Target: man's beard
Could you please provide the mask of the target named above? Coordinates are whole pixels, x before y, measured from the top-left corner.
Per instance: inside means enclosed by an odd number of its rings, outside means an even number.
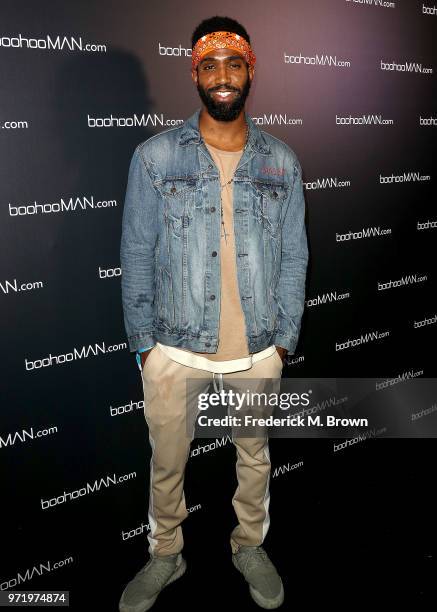
[[[197,89],[200,97],[211,117],[219,121],[232,121],[237,118],[244,106],[250,90],[251,82],[249,76],[242,90],[235,97],[232,102],[217,101],[211,96],[211,92],[228,89],[231,91],[239,91],[234,87],[221,86],[212,89],[208,92],[197,83]]]

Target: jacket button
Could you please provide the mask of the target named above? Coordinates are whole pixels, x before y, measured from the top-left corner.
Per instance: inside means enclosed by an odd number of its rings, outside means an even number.
[[[213,294],[210,296],[210,300],[214,300],[216,296]]]
[[[210,208],[210,212],[212,213],[215,212],[216,208],[214,206]]]
[[[208,165],[208,169],[212,169],[214,167],[212,166],[214,165],[210,164]]]
[[[218,256],[217,255],[217,253],[218,252],[214,251],[210,254],[214,257]]]
[[[210,347],[211,345],[211,343],[207,342],[205,344],[206,347]]]

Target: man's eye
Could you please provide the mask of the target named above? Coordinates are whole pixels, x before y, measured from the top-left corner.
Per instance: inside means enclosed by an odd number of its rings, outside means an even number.
[[[213,64],[204,64],[202,68],[202,70],[210,70],[208,69],[213,68],[216,66]],[[237,62],[231,62],[229,65],[233,68],[239,68],[241,67],[241,63]]]

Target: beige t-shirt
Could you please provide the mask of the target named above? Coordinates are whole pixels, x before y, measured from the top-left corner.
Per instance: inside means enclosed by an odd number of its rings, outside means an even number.
[[[249,355],[247,342],[245,321],[241,303],[237,277],[235,241],[233,222],[233,182],[222,187],[221,191],[225,232],[221,224],[220,256],[221,272],[221,288],[219,334],[219,341],[217,353],[194,352],[211,360],[216,361],[238,359]],[[232,152],[222,150],[205,143],[220,172],[220,182],[222,186],[232,177],[244,150]]]

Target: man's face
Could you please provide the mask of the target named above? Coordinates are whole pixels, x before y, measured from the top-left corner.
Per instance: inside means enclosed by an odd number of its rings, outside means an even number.
[[[201,99],[211,117],[219,121],[231,121],[236,119],[245,104],[250,88],[254,73],[254,67],[248,68],[244,57],[236,51],[229,49],[216,49],[206,54],[197,67],[197,71],[192,71],[192,78],[196,85]]]

